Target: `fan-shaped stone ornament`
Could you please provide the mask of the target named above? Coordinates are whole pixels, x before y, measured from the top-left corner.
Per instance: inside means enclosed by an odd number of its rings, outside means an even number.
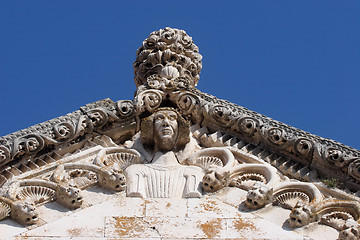
[[[8,203],[2,202],[0,200],[0,220],[2,220],[8,217],[9,215],[10,217],[11,208]]]
[[[16,198],[19,200],[24,200],[32,202],[35,204],[40,204],[47,201],[51,201],[55,196],[55,190],[52,189],[48,187],[40,186],[24,186],[19,190],[17,196],[16,194]]]
[[[305,192],[295,191],[286,191],[288,192],[281,193],[276,196],[274,202],[274,204],[279,205],[285,208],[290,209],[294,208],[299,201],[308,202],[309,204],[310,200],[309,196],[304,193]]]
[[[114,168],[114,164],[118,167],[123,170],[129,166],[133,164],[137,164],[145,162],[144,161],[141,156],[140,153],[135,150],[131,149],[127,149],[116,147],[110,147],[112,148],[107,148],[100,151],[94,161],[95,164],[99,166],[112,167]]]

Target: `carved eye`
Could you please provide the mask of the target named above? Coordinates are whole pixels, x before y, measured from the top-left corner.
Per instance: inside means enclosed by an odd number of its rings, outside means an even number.
[[[166,117],[162,114],[160,114],[155,117],[155,121],[158,121],[159,122],[164,120],[165,118]]]
[[[311,212],[307,209],[305,208],[304,208],[303,207],[303,211],[308,214]]]
[[[169,120],[173,121],[177,119],[176,115],[170,115],[169,118]]]

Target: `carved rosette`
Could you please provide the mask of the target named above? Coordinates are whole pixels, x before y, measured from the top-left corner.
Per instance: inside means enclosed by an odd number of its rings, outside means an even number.
[[[294,143],[294,147],[295,151],[300,157],[307,158],[311,158],[314,150],[314,146],[313,142],[305,138],[298,138]]]
[[[271,143],[278,145],[283,145],[288,142],[287,136],[286,132],[279,128],[272,128],[267,131],[268,139]]]
[[[211,107],[210,112],[211,117],[216,121],[216,123],[223,127],[229,127],[233,125],[235,120],[235,116],[234,115],[233,110],[228,107],[224,105],[216,105]]]
[[[119,114],[122,119],[128,119],[134,115],[135,113],[135,109],[133,105],[132,101],[128,100],[119,100],[121,101],[117,101],[116,104],[117,110]]]
[[[240,131],[246,136],[251,137],[258,133],[260,129],[261,124],[262,125],[260,121],[252,117],[246,116],[245,117],[241,117],[238,121],[238,126]]]
[[[335,169],[337,168],[343,172],[348,173],[352,178],[353,176],[356,180],[356,171],[354,167],[357,164],[355,163],[350,166],[351,163],[358,159],[357,157],[349,155],[344,149],[335,147],[336,146],[332,146],[324,147],[324,145],[321,149],[321,154],[323,159]],[[350,175],[350,172],[347,171],[352,171]]]

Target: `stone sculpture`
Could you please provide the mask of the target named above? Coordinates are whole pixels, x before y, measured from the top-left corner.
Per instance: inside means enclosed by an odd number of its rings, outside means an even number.
[[[127,196],[138,197],[201,197],[200,187],[200,183],[203,176],[203,170],[195,166],[185,166],[180,164],[178,159],[174,152],[184,150],[186,144],[190,142],[189,133],[190,135],[189,126],[185,120],[174,110],[169,108],[160,108],[154,112],[154,114],[142,121],[141,128],[141,137],[144,147],[148,149],[153,156],[150,164],[136,164],[126,168],[125,173],[128,180]]]
[[[53,200],[72,210],[86,207],[83,191],[97,184],[110,194],[146,198],[199,198],[221,194],[229,189],[243,190],[245,201],[237,203],[236,209],[243,203],[247,209],[272,208],[274,204],[282,207],[289,212],[289,227],[298,228],[311,224],[324,224],[339,231],[339,239],[358,239],[359,235],[360,152],[335,141],[319,137],[287,125],[237,105],[202,92],[195,88],[199,80],[202,63],[198,48],[184,30],[165,28],[150,34],[137,51],[134,66],[134,79],[137,89],[133,100],[122,100],[115,102],[108,99],[88,104],[77,111],[0,138],[0,220],[10,217],[22,225],[37,224],[40,217],[36,208]],[[335,178],[344,183],[343,189],[332,189],[320,181]]]

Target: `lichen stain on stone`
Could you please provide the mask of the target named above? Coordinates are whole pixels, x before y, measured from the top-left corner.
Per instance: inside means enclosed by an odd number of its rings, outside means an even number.
[[[100,234],[104,234],[104,228],[102,227],[98,227],[96,231],[96,232]]]
[[[66,231],[72,236],[80,236],[82,234],[83,230],[82,228],[73,228]]]
[[[215,220],[208,221],[204,223],[200,224],[200,223],[196,226],[199,227],[201,229],[208,238],[213,238],[217,236],[220,232],[221,229],[222,231],[221,220],[222,219],[213,219]]]
[[[125,236],[138,237],[137,233],[141,233],[145,232],[144,223],[140,220],[142,219],[137,219],[133,217],[113,217],[114,221],[114,225],[116,234],[119,236]]]
[[[145,202],[144,202],[140,204],[140,208],[142,208],[142,216],[145,216],[146,214],[146,199]]]
[[[27,233],[25,233],[21,236],[15,236],[15,239],[17,240],[30,239],[30,235],[29,237]]]
[[[243,230],[249,230],[253,232],[258,232],[259,230],[252,222],[244,220],[245,219],[239,218],[237,218],[233,220],[234,226],[240,233]]]
[[[211,200],[205,203],[201,203],[200,205],[205,211],[209,211],[219,213],[219,214],[221,213],[221,209],[219,209],[216,205],[217,203],[215,201]]]

